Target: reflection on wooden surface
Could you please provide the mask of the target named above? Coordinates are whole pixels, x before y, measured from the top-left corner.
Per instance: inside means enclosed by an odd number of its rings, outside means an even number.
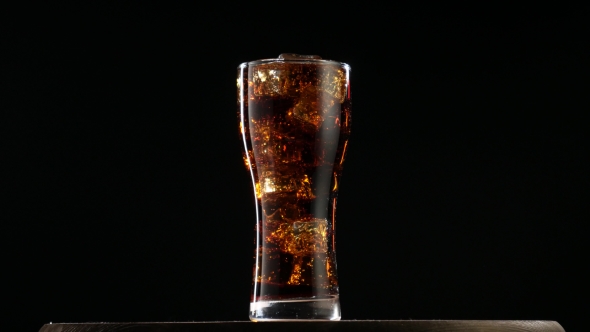
[[[188,322],[166,323],[81,323],[47,324],[42,327],[39,332],[111,332],[115,331],[134,332],[197,332],[204,331],[251,332],[259,331],[263,332],[272,331],[290,332],[315,331],[346,332],[350,331],[401,332],[565,332],[557,322],[551,321],[416,321],[391,320],[385,321],[365,321],[313,322],[274,322],[270,323],[234,322]]]

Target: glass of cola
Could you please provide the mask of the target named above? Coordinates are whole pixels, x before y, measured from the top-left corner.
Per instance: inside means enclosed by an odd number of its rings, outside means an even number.
[[[254,61],[241,64],[238,68],[238,112],[240,131],[243,141],[243,159],[252,179],[256,208],[255,248],[250,313],[251,321],[328,320],[340,320],[340,310],[335,237],[337,196],[341,181],[342,167],[347,149],[351,126],[350,68],[347,64],[323,59],[318,56],[306,56],[282,53],[278,58]]]

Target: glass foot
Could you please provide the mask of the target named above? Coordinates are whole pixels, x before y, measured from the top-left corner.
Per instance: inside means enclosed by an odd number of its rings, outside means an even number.
[[[340,305],[338,296],[334,296],[330,298],[318,299],[295,299],[275,301],[266,301],[252,302],[250,305],[250,320],[255,322],[264,321],[289,321],[312,320],[337,321],[341,319]]]

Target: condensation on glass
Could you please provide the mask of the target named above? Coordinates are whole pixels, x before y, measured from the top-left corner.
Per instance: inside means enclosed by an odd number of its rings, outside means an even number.
[[[241,64],[238,69],[238,111],[240,130],[244,145],[244,163],[252,177],[256,207],[256,223],[253,280],[249,318],[254,321],[315,319],[320,320],[340,320],[339,289],[336,262],[336,245],[335,240],[337,196],[350,133],[351,117],[351,105],[349,75],[350,67],[346,64],[322,59],[318,56],[303,56],[283,53],[279,58],[255,61]]]

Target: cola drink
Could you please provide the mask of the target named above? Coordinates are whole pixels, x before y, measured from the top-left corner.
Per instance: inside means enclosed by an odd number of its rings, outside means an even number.
[[[316,56],[302,56],[287,54],[275,59],[254,61],[240,65],[238,73],[238,95],[240,130],[244,145],[244,162],[252,177],[256,207],[255,251],[250,316],[252,321],[306,319],[340,320],[339,291],[336,264],[336,249],[335,240],[337,196],[350,133],[351,117],[351,106],[349,76],[350,67],[345,64],[322,59]]]

